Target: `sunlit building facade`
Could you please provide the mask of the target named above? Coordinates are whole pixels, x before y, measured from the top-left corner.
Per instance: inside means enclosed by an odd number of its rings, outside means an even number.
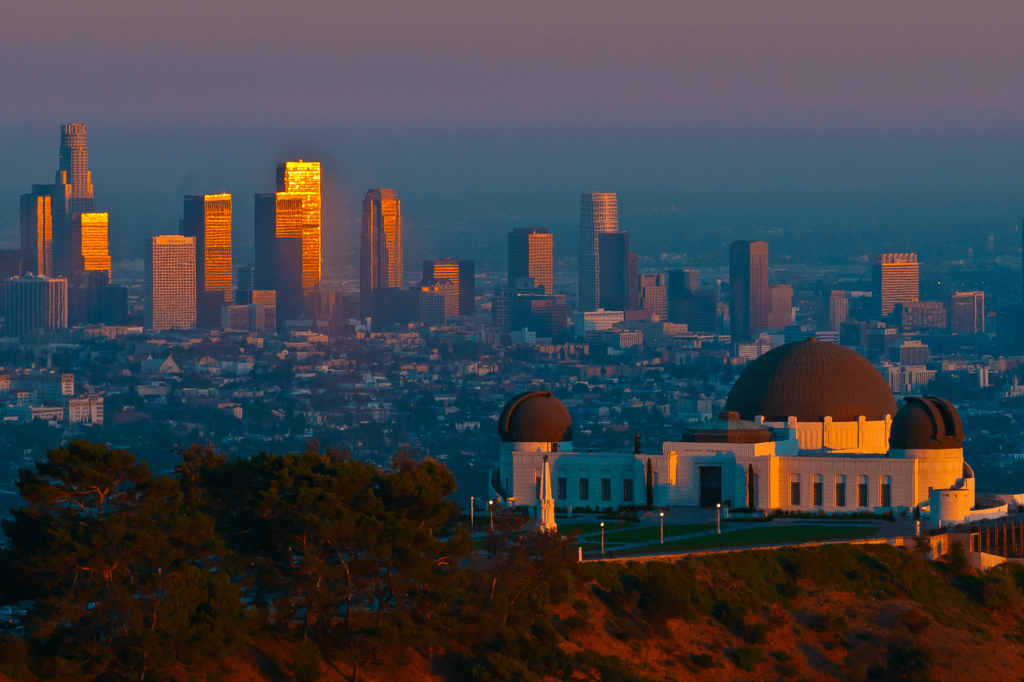
[[[255,286],[257,290],[271,290],[276,292],[277,319],[281,321],[298,318],[303,310],[304,298],[303,293],[302,238],[304,226],[303,200],[300,195],[283,192],[272,194],[258,194],[255,198]]]
[[[300,196],[302,200],[301,265],[303,293],[308,293],[316,290],[321,278],[322,268],[322,250],[321,245],[322,217],[321,168],[320,162],[305,162],[301,160],[278,163],[277,169],[277,191]]]
[[[232,197],[229,193],[209,195],[193,195],[184,197],[184,216],[182,224],[182,235],[196,239],[196,284],[197,324],[203,328],[217,328],[221,319],[221,308],[231,302],[232,281]]]
[[[105,273],[106,284],[110,282],[111,263],[108,232],[109,222],[107,213],[79,213],[72,216],[70,264],[69,281],[74,286],[83,284],[91,273]]]
[[[402,288],[404,284],[404,261],[402,241],[401,204],[394,189],[370,189],[364,197],[361,225],[360,258],[360,301],[363,316],[372,315],[373,290],[380,288]]]
[[[146,286],[147,290],[146,327],[156,331],[171,329],[191,329],[196,327],[196,238],[179,235],[152,236],[150,247],[146,253]]]
[[[586,312],[595,310],[599,307],[600,289],[599,234],[618,231],[617,195],[613,193],[594,192],[583,194],[581,202],[580,247],[578,266],[579,270],[579,310]]]
[[[553,235],[544,227],[530,227],[526,228],[515,228],[508,236],[508,285],[510,286],[518,279],[531,278],[537,286],[543,286],[546,294],[550,296],[553,292]]]
[[[20,205],[20,222],[22,257],[22,265],[24,272],[46,277],[53,275],[53,263],[52,242],[53,238],[52,219],[52,198],[47,192],[39,191],[37,185],[30,194],[22,195]]]
[[[666,278],[665,274],[641,274],[639,278],[639,285],[641,309],[650,312],[657,317],[657,321],[667,321],[668,304]]]
[[[451,292],[446,313],[449,317],[460,316],[473,316],[475,312],[475,263],[471,260],[457,260],[450,258],[436,260],[423,260],[422,286],[440,285],[446,283],[451,285]]]
[[[917,255],[913,253],[878,254],[875,260],[872,273],[873,297],[876,313],[884,317],[892,314],[896,304],[919,301],[919,269]]]

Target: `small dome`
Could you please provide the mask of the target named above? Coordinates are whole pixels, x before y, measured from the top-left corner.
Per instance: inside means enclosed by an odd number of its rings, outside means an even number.
[[[573,437],[572,422],[568,411],[564,404],[549,392],[534,391],[521,394],[514,397],[504,406],[498,421],[498,432],[503,442],[516,442],[520,443],[537,442],[553,443],[571,441]]]
[[[956,409],[948,400],[934,397],[910,397],[894,416],[890,432],[890,448],[909,450],[915,449],[926,450],[961,449],[964,438],[961,420]]]
[[[772,441],[772,434],[770,430],[753,422],[741,419],[737,412],[721,412],[718,421],[707,422],[691,427],[685,428],[681,438],[681,442],[703,443],[757,443]]]
[[[852,422],[863,416],[870,421],[879,421],[896,412],[896,403],[888,383],[869,361],[852,350],[839,345],[811,338],[777,347],[754,360],[740,375],[729,394],[725,410],[738,412],[742,419],[751,420],[761,414],[768,422],[785,422],[791,415],[804,422],[821,422],[826,415],[838,422]]]

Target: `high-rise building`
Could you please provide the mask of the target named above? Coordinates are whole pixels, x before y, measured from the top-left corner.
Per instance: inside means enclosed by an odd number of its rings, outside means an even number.
[[[954,334],[977,334],[985,332],[985,307],[984,292],[979,291],[971,292],[954,292],[951,298],[949,310],[949,331]]]
[[[599,297],[598,308],[615,311],[631,310],[636,307],[630,297],[632,292],[630,273],[630,235],[624,231],[598,234],[598,258],[601,264],[599,276]]]
[[[274,332],[277,328],[277,296],[275,290],[253,290],[251,294],[249,330],[259,332]]]
[[[37,186],[33,186],[33,192],[21,196],[20,207],[20,223],[22,258],[22,265],[24,272],[46,277],[53,275],[53,229],[52,198],[49,193]]]
[[[677,324],[690,324],[691,299],[694,292],[699,291],[699,274],[697,270],[674,270],[667,273],[668,321]]]
[[[451,285],[450,303],[446,314],[451,317],[458,316],[473,316],[475,312],[475,262],[470,260],[457,260],[450,258],[436,260],[423,260],[422,286],[430,286],[439,285],[446,282]]]
[[[667,295],[666,278],[664,274],[641,274],[639,280],[639,287],[642,310],[649,311],[658,316],[656,321],[667,322]]]
[[[53,278],[28,274],[5,281],[4,336],[23,339],[31,333],[39,331],[51,331],[66,328],[68,311],[67,296],[67,281],[62,278]]]
[[[947,315],[943,302],[933,301],[911,301],[911,302],[895,304],[892,313],[901,330],[905,332],[926,329],[945,329],[947,325]]]
[[[768,244],[762,241],[737,241],[730,244],[730,308],[731,334],[734,339],[746,340],[751,338],[766,327],[770,304],[768,250]]]
[[[790,284],[778,284],[769,286],[769,295],[770,307],[766,326],[770,329],[784,330],[792,321],[792,304],[793,290]]]
[[[274,194],[256,194],[255,199],[255,287],[259,290],[272,290],[276,292],[276,317],[279,323],[301,316],[304,303],[302,261],[303,205],[301,196],[282,192]]]
[[[253,266],[239,266],[237,269],[235,294],[234,301],[235,305],[248,305],[251,303],[252,291],[256,288],[255,269]]]
[[[873,301],[876,314],[882,317],[891,315],[896,304],[914,302],[919,300],[919,271],[917,255],[913,253],[878,254],[875,260],[872,271]]]
[[[530,278],[539,286],[543,286],[547,295],[553,294],[553,235],[544,227],[531,227],[527,228],[515,228],[508,236],[508,281],[509,286],[515,279]]]
[[[304,293],[315,291],[321,279],[322,265],[322,219],[321,168],[319,162],[305,162],[301,160],[278,163],[277,169],[277,191],[300,196],[302,200],[301,257],[302,288]]]
[[[828,312],[829,328],[830,331],[840,331],[840,326],[849,318],[849,302],[845,290],[832,290],[830,295]]]
[[[690,315],[688,325],[688,330],[697,333],[707,333],[711,334],[718,333],[718,293],[713,289],[693,291],[690,300]]]
[[[23,274],[22,265],[22,253],[21,249],[0,249],[0,282],[5,281],[10,278],[19,277]],[[0,311],[4,308],[5,302],[6,288],[0,285]]]
[[[148,300],[146,310],[146,327],[157,331],[169,329],[193,329],[196,325],[196,238],[179,235],[152,236],[150,246],[146,252],[146,284]]]
[[[578,264],[579,272],[579,310],[585,312],[597,310],[600,298],[599,234],[618,232],[617,194],[595,192],[583,194],[581,202],[580,247]]]
[[[88,151],[86,139],[86,125],[81,123],[70,123],[61,126],[61,144],[59,152],[59,164],[58,177],[63,179],[64,183],[71,186],[70,202],[66,209],[68,214],[91,212],[93,208],[93,187],[91,173],[88,168]]]
[[[91,273],[106,273],[106,284],[110,284],[111,262],[109,251],[108,222],[108,213],[76,213],[71,216],[70,244],[68,267],[68,277],[70,286],[83,286]]]
[[[639,272],[638,253],[630,251],[628,255],[628,263],[629,267],[628,276],[628,290],[627,297],[628,309],[636,310],[641,309],[639,287]]]
[[[360,300],[363,317],[372,315],[373,290],[380,288],[404,288],[404,260],[402,243],[401,206],[394,189],[370,189],[364,198],[361,225],[360,256]]]
[[[215,329],[221,324],[221,308],[231,301],[232,275],[232,196],[228,194],[190,195],[184,197],[184,214],[181,231],[184,236],[194,238],[196,243],[196,288],[197,324],[200,328]]]

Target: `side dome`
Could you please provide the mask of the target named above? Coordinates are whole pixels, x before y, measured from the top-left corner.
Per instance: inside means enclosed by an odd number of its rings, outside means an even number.
[[[539,442],[554,443],[571,441],[573,437],[572,422],[568,411],[564,404],[549,392],[536,391],[519,394],[506,403],[499,417],[498,424],[498,432],[503,442],[515,442],[524,443]]]
[[[934,397],[909,397],[893,418],[890,431],[890,448],[908,450],[927,450],[962,449],[964,435],[961,420],[956,409],[948,400]]]
[[[767,422],[785,422],[791,416],[805,422],[820,422],[827,416],[838,422],[852,422],[863,416],[870,421],[879,421],[896,413],[896,403],[888,383],[870,362],[852,350],[840,345],[811,339],[779,346],[756,359],[743,371],[730,392],[724,410],[739,413],[743,420],[753,420],[761,414]]]

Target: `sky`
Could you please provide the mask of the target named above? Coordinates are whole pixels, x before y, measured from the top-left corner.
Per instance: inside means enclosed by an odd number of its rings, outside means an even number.
[[[98,210],[109,210],[114,254],[134,255],[146,235],[175,231],[184,193],[234,192],[236,260],[251,258],[252,193],[272,191],[275,162],[289,158],[319,159],[325,168],[325,262],[350,262],[357,249],[360,201],[369,187],[394,187],[402,199],[411,257],[493,257],[510,227],[541,224],[555,230],[557,252],[572,255],[582,191],[619,191],[622,223],[640,249],[652,252],[702,248],[687,237],[723,228],[737,238],[775,224],[842,236],[871,228],[895,248],[937,228],[955,236],[987,231],[1002,235],[1024,215],[1024,48],[1018,34],[1024,23],[1024,2],[866,1],[851,3],[796,0],[632,2],[596,0],[243,1],[5,0],[0,6],[0,241],[16,242],[18,197],[34,183],[53,182],[61,122],[86,122]]]

